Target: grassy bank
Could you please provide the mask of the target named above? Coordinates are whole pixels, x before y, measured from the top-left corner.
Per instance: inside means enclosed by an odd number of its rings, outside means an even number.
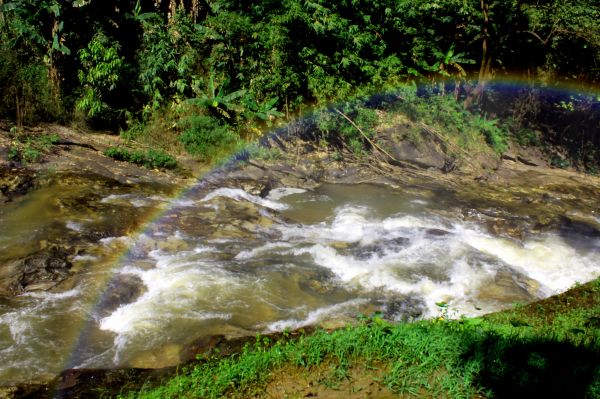
[[[310,397],[325,394],[354,397],[384,397],[395,394],[437,398],[510,397],[600,397],[600,279],[547,300],[480,318],[451,320],[447,318],[448,311],[441,306],[439,319],[406,323],[390,323],[376,316],[362,320],[358,325],[330,332],[319,330],[313,334],[294,339],[283,339],[273,342],[267,337],[258,337],[253,345],[247,345],[242,353],[223,359],[217,353],[208,356],[161,385],[122,395],[121,398],[238,397]]]

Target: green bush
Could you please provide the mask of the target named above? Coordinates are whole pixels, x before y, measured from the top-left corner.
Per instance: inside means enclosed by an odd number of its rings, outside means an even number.
[[[538,133],[530,129],[526,128],[522,128],[513,133],[513,137],[520,145],[527,146],[537,146],[541,145],[541,141]]]
[[[146,164],[150,165],[150,167],[154,168],[158,168],[173,169],[177,167],[177,162],[172,156],[168,154],[163,151],[150,149],[146,154]]]
[[[482,117],[476,116],[474,120],[474,127],[479,128],[485,137],[486,141],[492,148],[496,153],[501,154],[506,151],[508,146],[507,139],[507,135],[506,131],[500,128],[497,120],[488,120]]]
[[[446,136],[455,138],[459,146],[465,149],[478,148],[482,136],[488,144],[498,155],[506,151],[508,144],[508,130],[495,119],[488,119],[477,112],[473,112],[466,109],[461,101],[448,94],[429,94],[421,96],[417,95],[416,90],[402,92],[404,100],[397,103],[395,110],[408,116],[412,121],[432,126],[443,132]]]
[[[352,104],[346,103],[335,109],[321,112],[317,116],[317,124],[324,137],[329,143],[335,146],[345,146],[354,153],[359,154],[368,148],[367,139],[373,138],[375,129],[379,122],[378,116],[375,110],[371,109],[359,104]]]
[[[184,128],[183,132],[179,137],[180,142],[183,144],[187,152],[206,160],[213,159],[216,153],[225,150],[234,146],[240,137],[234,132],[230,126],[214,118],[204,115],[193,115],[184,120],[183,124]]]
[[[60,138],[57,134],[44,134],[36,136],[19,136],[13,137],[14,139],[8,153],[8,159],[12,161],[21,162],[26,164],[40,161],[43,155],[51,150],[53,146],[59,142]]]
[[[175,158],[163,151],[158,151],[150,149],[145,153],[138,151],[131,151],[125,148],[111,147],[104,151],[104,155],[119,161],[123,161],[132,163],[153,169],[159,168],[160,169],[174,169],[178,166]]]
[[[106,100],[109,95],[116,90],[121,81],[125,66],[123,57],[119,54],[120,46],[118,42],[110,40],[102,31],[98,31],[85,48],[81,49],[78,53],[82,68],[78,72],[78,77],[83,90],[83,95],[77,103],[77,108],[85,112],[88,117],[95,121],[107,122],[116,117],[121,111],[108,104]]]

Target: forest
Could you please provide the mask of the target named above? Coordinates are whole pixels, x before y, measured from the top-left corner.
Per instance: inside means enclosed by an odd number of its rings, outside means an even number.
[[[0,0],[0,116],[17,127],[53,121],[107,131],[169,149],[164,135],[200,159],[207,159],[220,150],[229,151],[241,141],[254,139],[266,128],[313,110],[379,93],[392,92],[402,85],[419,84],[427,93],[452,97],[456,103],[452,108],[509,119],[511,128],[491,136],[515,136],[519,141],[546,142],[563,146],[577,164],[593,171],[600,160],[598,136],[593,133],[600,123],[591,111],[598,108],[598,100],[561,95],[544,98],[534,87],[588,87],[600,83],[600,5],[594,0],[499,1],[489,0],[336,0],[332,1],[272,0],[233,1],[225,0],[120,0],[108,2],[97,0]],[[528,88],[509,101],[487,94],[491,83],[510,79],[525,82]],[[553,124],[546,119],[549,112],[558,113]],[[498,148],[497,137],[488,142]],[[417,97],[427,96],[417,89]]]

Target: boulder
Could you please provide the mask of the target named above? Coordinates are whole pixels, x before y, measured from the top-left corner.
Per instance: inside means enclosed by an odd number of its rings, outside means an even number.
[[[17,260],[10,261],[0,266],[0,295],[15,295],[24,291],[48,290],[54,287],[69,277],[72,264],[68,259],[68,255],[67,251],[57,248],[50,248],[27,256]]]
[[[13,169],[2,167],[0,167],[0,203],[10,201],[13,197],[24,194],[31,190],[34,186],[35,176],[35,172],[23,168]]]
[[[427,169],[432,168],[447,172],[454,168],[454,160],[446,152],[445,144],[436,138],[429,135],[423,131],[414,132],[412,127],[405,124],[386,129],[378,133],[376,140],[382,147],[386,149],[393,159],[388,160],[392,164],[398,164],[398,166],[402,166],[407,163],[420,168]]]

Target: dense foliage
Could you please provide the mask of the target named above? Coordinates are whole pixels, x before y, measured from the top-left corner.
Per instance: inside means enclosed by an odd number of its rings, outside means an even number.
[[[302,113],[307,107],[322,106],[349,98],[396,88],[402,82],[422,80],[444,93],[448,91],[443,80],[451,78],[459,83],[452,88],[455,98],[472,110],[481,111],[483,85],[494,78],[517,75],[535,82],[600,82],[600,6],[593,0],[578,1],[420,0],[335,0],[236,1],[122,0],[110,2],[98,0],[5,0],[0,3],[0,115],[14,120],[17,124],[83,118],[90,126],[141,132],[152,121],[160,120],[162,128],[179,137],[183,147],[202,158],[208,158],[214,148],[228,148],[241,137],[248,138],[282,117]],[[502,149],[502,139],[487,134],[488,142]],[[554,140],[565,145],[561,131]],[[467,78],[478,83],[467,86]]]

